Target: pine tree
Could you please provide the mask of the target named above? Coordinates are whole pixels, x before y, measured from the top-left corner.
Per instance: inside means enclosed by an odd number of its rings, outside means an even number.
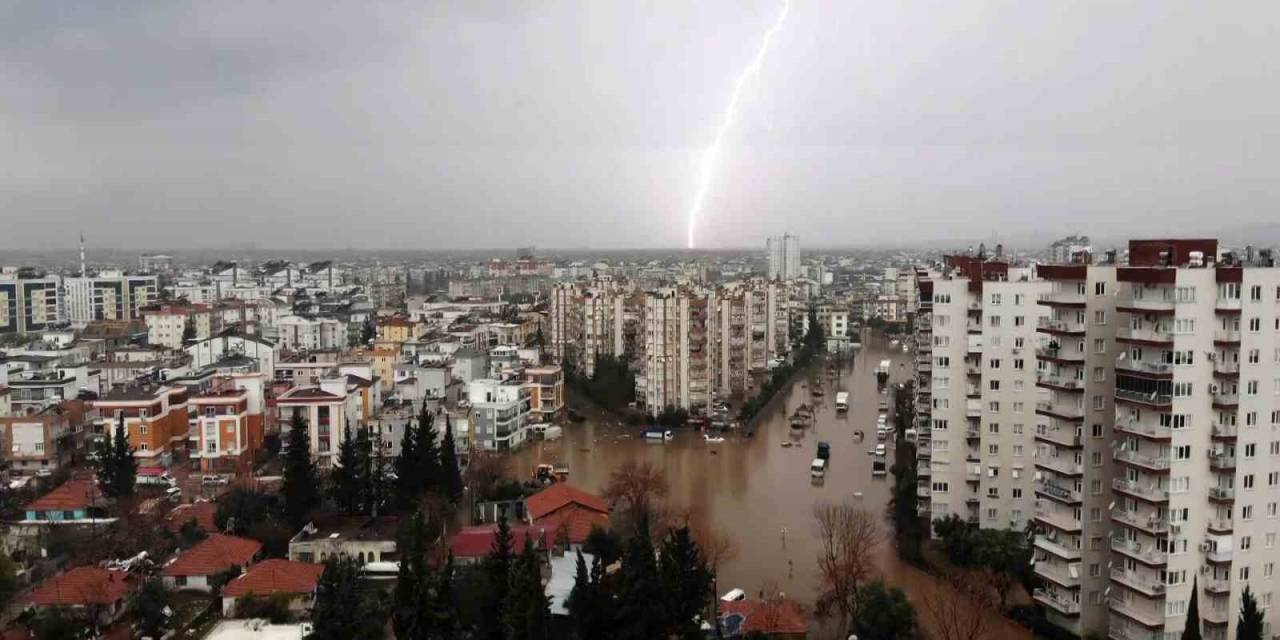
[[[405,528],[397,544],[402,552],[397,582],[393,594],[392,623],[396,637],[400,640],[415,640],[433,637],[434,628],[432,611],[431,584],[432,577],[426,562],[426,549],[427,531],[423,514],[420,510],[414,516],[409,526]]]
[[[666,614],[665,600],[650,535],[647,517],[641,517],[636,534],[629,542],[623,560],[621,585],[618,596],[620,603],[619,618],[628,622],[619,629],[618,638],[625,640],[644,640],[666,637],[670,627]]]
[[[296,529],[302,526],[318,501],[317,480],[315,467],[311,457],[309,431],[308,425],[298,412],[291,419],[289,432],[287,436],[288,448],[283,465],[283,493],[286,517],[291,527]]]
[[[1262,640],[1264,629],[1264,614],[1259,610],[1257,601],[1247,584],[1243,590],[1240,607],[1240,614],[1237,626],[1236,640]]]
[[[457,608],[453,592],[454,559],[450,552],[442,568],[436,572],[435,591],[434,625],[437,640],[453,640],[458,637],[458,619]]]
[[[445,421],[445,429],[440,454],[440,469],[441,491],[449,500],[456,503],[462,494],[462,482],[456,452],[451,420],[446,414]]]
[[[1201,622],[1198,610],[1198,586],[1196,581],[1193,577],[1193,583],[1192,592],[1188,608],[1186,624],[1184,631],[1181,637],[1182,640],[1201,640]]]
[[[535,543],[526,533],[524,549],[512,566],[509,585],[510,601],[504,614],[509,640],[548,640],[550,636],[550,623],[549,598],[545,595],[541,579],[540,562]]]
[[[331,475],[334,501],[339,509],[349,514],[360,512],[361,490],[360,474],[361,475],[360,463],[355,441],[352,437],[351,431],[347,430],[339,448],[337,464]]]
[[[434,425],[434,416],[429,410],[424,399],[420,412],[415,448],[420,472],[420,481],[419,492],[423,493],[430,490],[437,490],[440,486],[440,467],[441,463],[438,439],[439,434]]]
[[[133,495],[136,478],[137,465],[133,449],[129,446],[127,431],[123,416],[118,421],[114,432],[102,441],[97,448],[96,471],[101,491],[107,498],[119,498]]]
[[[395,499],[396,507],[402,512],[412,511],[420,497],[420,469],[418,465],[416,447],[417,439],[415,425],[411,422],[407,422],[401,441],[401,449],[394,463],[394,470],[396,474],[395,487]]]
[[[570,618],[579,638],[588,638],[592,637],[589,633],[591,629],[590,620],[595,598],[595,587],[592,583],[586,562],[581,550],[577,550],[576,558],[575,582],[567,599],[565,605],[570,614]]]
[[[311,614],[313,625],[313,633],[307,637],[311,640],[345,640],[357,638],[373,639],[382,637],[386,614],[381,605],[381,600],[362,577],[358,560],[349,556],[332,557],[325,562],[325,568],[317,584],[315,599]]]
[[[513,561],[512,544],[513,538],[504,512],[500,517],[492,548],[484,563],[484,570],[488,584],[485,594],[486,601],[481,610],[489,612],[481,621],[479,637],[486,640],[505,640],[507,634],[504,627],[505,612],[508,607],[509,582]]]
[[[712,591],[712,573],[690,533],[688,527],[682,527],[671,531],[663,542],[660,555],[659,574],[667,612],[667,617],[676,633],[697,633],[696,616],[702,612]]]

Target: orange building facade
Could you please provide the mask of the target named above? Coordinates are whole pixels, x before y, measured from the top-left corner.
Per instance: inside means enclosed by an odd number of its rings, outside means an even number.
[[[254,457],[262,447],[264,435],[264,399],[265,377],[262,373],[229,376],[219,381],[210,392],[194,396],[189,400],[192,410],[191,459],[198,460],[201,471],[216,473],[247,474],[251,470]]]
[[[189,427],[188,412],[188,390],[178,386],[150,385],[146,386],[135,386],[114,390],[92,404],[101,414],[104,437],[112,437],[122,419],[128,432],[128,439],[141,466],[164,466],[164,456],[177,448],[184,448]]]

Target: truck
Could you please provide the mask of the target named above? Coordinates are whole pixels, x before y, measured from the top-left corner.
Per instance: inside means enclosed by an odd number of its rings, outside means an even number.
[[[887,383],[891,367],[891,360],[881,360],[875,371],[878,384],[883,387]]]
[[[673,434],[671,430],[658,427],[655,427],[644,430],[643,436],[646,440],[663,441],[669,441],[673,439]]]
[[[165,469],[157,467],[140,467],[137,471],[135,481],[135,485],[147,485],[169,487],[176,486],[177,482]]]
[[[837,412],[847,412],[849,407],[848,405],[849,393],[844,391],[836,393],[835,406]]]

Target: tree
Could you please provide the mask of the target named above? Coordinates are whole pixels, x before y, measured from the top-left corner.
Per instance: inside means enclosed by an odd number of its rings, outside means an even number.
[[[37,612],[28,624],[36,640],[79,640],[84,637],[86,630],[93,630],[94,626],[93,622],[86,619],[82,613],[65,607],[49,607]]]
[[[130,607],[133,616],[137,619],[139,630],[143,635],[155,638],[161,638],[170,618],[166,610],[169,606],[170,594],[164,587],[159,578],[152,578],[143,583],[140,589],[132,596]]]
[[[877,580],[861,587],[859,597],[860,606],[854,624],[859,640],[909,640],[918,636],[917,621],[917,614],[913,606],[901,589],[888,587],[881,581]]]
[[[361,327],[360,342],[361,344],[368,345],[372,343],[376,336],[376,326],[372,319],[373,318],[367,318]]]
[[[510,601],[504,612],[508,636],[508,640],[548,640],[551,636],[550,623],[549,598],[545,595],[541,579],[541,564],[535,542],[526,534],[524,548],[512,566],[509,581],[509,593]]]
[[[918,514],[918,496],[915,445],[900,436],[896,442],[894,452],[894,463],[890,470],[894,478],[889,507],[890,518],[895,534],[895,544],[900,558],[909,562],[919,562],[921,558],[921,544],[925,535],[924,524]]]
[[[450,419],[446,413],[444,434],[440,452],[440,478],[441,492],[452,502],[456,503],[461,496],[463,487],[455,446],[453,431]]]
[[[604,637],[608,632],[607,628],[601,624],[604,604],[601,597],[604,586],[602,576],[596,579],[588,568],[583,554],[580,549],[577,553],[575,583],[566,601],[566,607],[569,612],[572,625],[578,637],[583,640]],[[599,563],[598,556],[592,563]]]
[[[586,553],[602,559],[605,565],[611,565],[622,557],[623,550],[623,542],[621,538],[615,531],[593,524],[591,529],[583,545],[582,551]]]
[[[984,529],[977,532],[973,557],[974,562],[988,573],[988,581],[996,592],[1001,610],[1006,610],[1009,596],[1015,588],[1034,579],[1034,573],[1032,561],[1034,552],[1032,547],[1023,531]]]
[[[628,623],[619,628],[617,636],[620,640],[645,640],[665,637],[670,627],[653,547],[650,536],[648,518],[642,514],[637,524],[637,531],[628,543],[623,559],[622,574],[619,590],[619,619]]]
[[[938,640],[978,640],[986,638],[990,629],[991,621],[997,617],[999,611],[990,587],[979,573],[952,570],[943,574],[927,586],[922,601],[923,607],[931,623],[932,635]]]
[[[18,584],[15,564],[7,553],[0,552],[0,610],[3,610],[12,600],[18,590]]]
[[[285,456],[283,467],[283,492],[286,521],[295,529],[301,527],[306,521],[311,511],[318,504],[317,475],[312,459],[308,425],[299,412],[295,413],[291,419],[288,437],[288,450]]]
[[[1198,609],[1198,587],[1197,580],[1193,577],[1193,582],[1192,591],[1188,608],[1185,626],[1181,639],[1184,640],[1201,640],[1201,621]]]
[[[421,406],[416,434],[415,451],[419,473],[419,484],[417,488],[418,494],[437,489],[440,485],[440,454],[438,442],[438,432],[434,426],[434,417],[424,400]]]
[[[702,612],[712,593],[712,573],[693,538],[688,527],[680,527],[669,532],[662,544],[659,563],[659,574],[665,601],[667,618],[671,623],[674,631],[681,634],[694,634],[699,630],[694,618]]]
[[[842,638],[859,611],[859,588],[873,577],[876,571],[874,552],[882,537],[877,519],[866,509],[847,503],[820,503],[813,508],[821,546],[818,557],[819,579],[819,593],[815,605],[819,617],[839,616],[838,629]]]
[[[482,591],[486,603],[481,609],[487,613],[480,621],[479,638],[491,640],[504,640],[506,636],[504,625],[505,613],[508,603],[509,583],[513,562],[513,538],[504,512],[500,517],[491,550],[484,562],[483,568],[486,586]]]
[[[1236,640],[1262,640],[1264,629],[1264,616],[1258,607],[1257,601],[1247,584],[1243,591],[1240,606],[1240,614],[1237,626]]]
[[[361,462],[358,455],[356,443],[352,436],[351,430],[347,429],[339,448],[336,467],[330,475],[333,493],[333,500],[341,511],[350,514],[360,513],[361,509],[361,501],[363,490]]]
[[[651,463],[629,460],[612,473],[603,494],[619,509],[625,511],[635,522],[648,521],[655,513],[655,502],[665,498],[669,492],[669,485],[665,475]]]
[[[99,486],[104,496],[111,498],[120,498],[133,495],[138,463],[134,457],[134,449],[129,445],[128,434],[123,415],[118,420],[114,433],[99,444],[97,451],[96,470]]]
[[[432,595],[429,583],[431,578],[426,561],[426,544],[427,536],[426,525],[422,511],[417,511],[409,526],[404,528],[397,547],[402,550],[397,580],[393,593],[392,624],[396,637],[400,640],[413,640],[431,637],[434,627],[431,611],[433,606]]]
[[[214,518],[215,527],[228,534],[242,536],[247,535],[254,525],[270,519],[277,514],[278,508],[271,496],[239,487],[235,487],[217,502]]]
[[[272,624],[285,624],[293,621],[293,615],[289,608],[290,595],[284,594],[277,594],[267,597],[260,597],[253,594],[249,595],[236,601],[234,615],[240,618],[247,619],[265,619]]]
[[[381,610],[379,596],[361,576],[361,566],[357,559],[347,556],[340,556],[327,559],[324,570],[317,584],[314,604],[312,610],[313,632],[309,640],[345,640],[355,638],[382,638],[386,612]]]
[[[433,624],[438,640],[454,640],[459,634],[459,616],[453,592],[454,568],[454,560],[451,552],[447,557],[443,566],[435,573],[434,590]]]
[[[395,487],[395,502],[398,509],[402,511],[412,511],[420,496],[419,490],[421,485],[416,446],[417,439],[415,426],[410,421],[405,427],[401,442],[401,449],[393,465],[396,474]]]

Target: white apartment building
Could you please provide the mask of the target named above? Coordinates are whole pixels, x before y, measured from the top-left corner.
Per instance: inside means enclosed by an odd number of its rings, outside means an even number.
[[[1035,351],[1042,338],[1035,331],[1047,309],[1036,303],[1047,284],[1034,278],[1032,268],[1011,267],[1005,262],[967,256],[951,256],[943,270],[919,273],[921,292],[920,350],[917,363],[920,452],[918,466],[922,514],[935,519],[956,515],[985,528],[1024,529],[1034,516],[1035,436],[1038,422]]]
[[[474,444],[485,450],[500,451],[516,449],[528,438],[528,419],[531,408],[531,393],[529,387],[514,380],[504,381],[489,379],[472,380],[468,386],[468,395],[472,409],[471,420]]]
[[[148,344],[176,350],[182,348],[188,327],[190,327],[192,339],[208,339],[215,329],[215,315],[210,307],[204,305],[182,306],[166,305],[156,308],[150,308],[143,311],[143,317],[148,329]]]
[[[767,241],[768,269],[767,276],[768,280],[777,280],[788,281],[801,277],[799,237],[788,234],[780,236],[769,237]]]
[[[95,276],[68,277],[63,279],[63,294],[67,320],[76,326],[83,326],[95,320],[134,320],[142,317],[141,309],[158,299],[157,275],[127,275],[117,272],[104,272]]]
[[[346,323],[334,317],[318,317],[312,318],[294,315],[286,315],[279,318],[276,323],[280,347],[286,350],[297,351],[343,348],[348,345],[348,333]]]

